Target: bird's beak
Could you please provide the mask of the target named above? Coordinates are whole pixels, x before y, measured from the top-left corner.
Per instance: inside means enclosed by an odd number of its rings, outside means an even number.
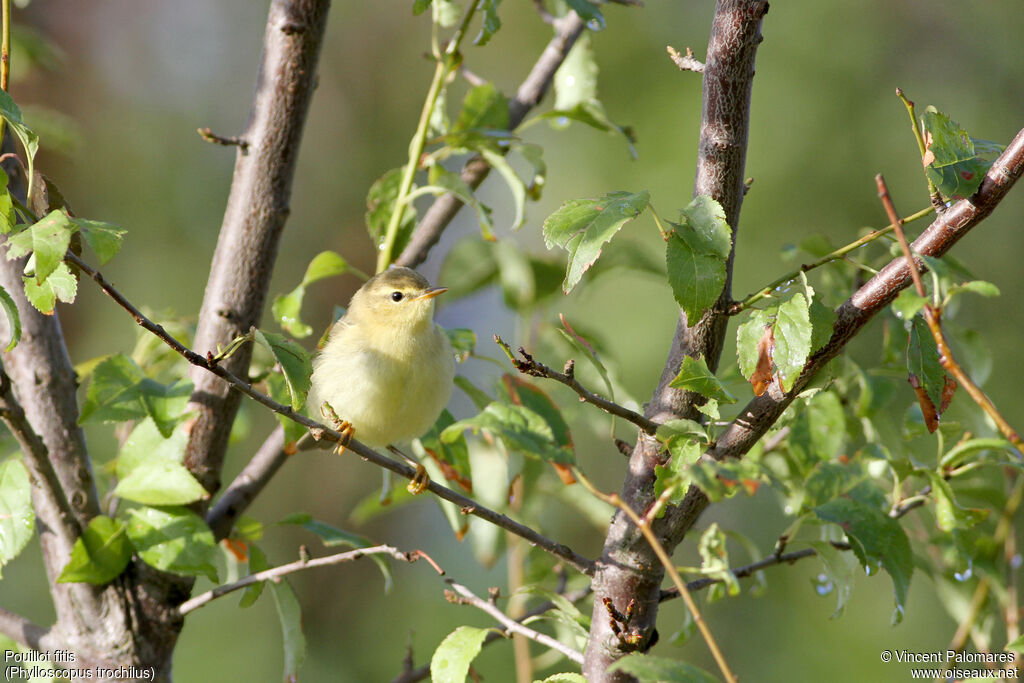
[[[412,299],[414,301],[419,301],[429,299],[437,296],[449,290],[445,287],[436,287],[425,290],[422,294],[417,296]]]

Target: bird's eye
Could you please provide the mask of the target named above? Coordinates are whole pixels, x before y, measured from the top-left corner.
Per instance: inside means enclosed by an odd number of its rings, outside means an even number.
[[[391,293],[391,298],[394,302],[398,302],[402,300],[404,296],[402,292],[398,291],[395,291]]]

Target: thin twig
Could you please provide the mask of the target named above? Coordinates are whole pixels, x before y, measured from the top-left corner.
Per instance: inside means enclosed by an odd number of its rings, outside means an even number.
[[[495,334],[494,340],[506,353],[516,369],[521,373],[536,377],[542,377],[554,380],[572,389],[582,400],[598,407],[610,414],[623,418],[639,427],[649,435],[654,435],[659,425],[653,421],[638,413],[591,392],[584,387],[571,374],[559,372],[535,360],[524,348],[520,347],[518,351],[522,359],[515,356],[508,344]]]
[[[25,618],[6,609],[0,608],[0,633],[19,643],[38,651],[44,652],[54,648],[57,644],[51,629],[43,628]]]
[[[813,548],[807,548],[789,553],[775,553],[758,561],[730,571],[736,579],[746,578],[767,567],[783,564],[792,564],[802,559],[815,556],[819,553]],[[721,578],[704,577],[686,583],[687,589],[692,592],[704,589],[714,584],[724,582]],[[679,597],[679,590],[673,587],[662,591],[659,600],[661,602]],[[847,543],[833,542],[833,546],[840,550],[850,550],[851,546]]]
[[[200,367],[221,378],[234,388],[273,411],[305,426],[315,438],[340,443],[366,460],[410,480],[418,474],[414,468],[382,455],[355,439],[350,439],[336,430],[319,423],[254,389],[251,384],[242,380],[216,363],[212,363],[177,341],[159,325],[152,322],[135,307],[98,272],[69,251],[66,257],[99,285],[103,291],[128,312],[138,324],[155,335],[196,367]],[[595,569],[595,562],[576,553],[567,546],[550,540],[534,530],[484,506],[472,499],[431,481],[427,488],[434,494],[459,506],[463,514],[471,514],[512,532],[538,547],[561,558],[583,573],[591,576]]]
[[[784,275],[742,300],[731,305],[728,311],[730,315],[738,314],[761,299],[768,296],[779,287],[799,277],[800,273],[805,273],[828,263],[845,258],[847,254],[893,231],[895,226],[891,224],[886,227],[874,230],[866,235],[814,261],[802,265],[797,269]],[[917,220],[933,212],[934,207],[927,207],[903,219],[903,224]]]
[[[637,529],[641,532],[656,555],[678,591],[727,683],[736,683],[736,677],[732,672],[694,600],[663,546],[654,533],[650,524],[643,519],[616,493],[606,494],[597,489],[593,484],[578,468],[574,468],[575,477],[596,497],[618,508],[629,517]]]
[[[183,616],[208,604],[218,598],[256,583],[268,580],[278,581],[283,576],[308,569],[341,564],[354,561],[366,556],[389,555],[395,559],[410,563],[427,556],[421,551],[404,552],[392,546],[379,545],[312,559],[302,559],[252,574],[234,582],[216,587],[184,602],[177,609],[179,615]],[[432,559],[429,563],[441,574],[443,573]]]
[[[678,50],[671,46],[666,46],[667,54],[680,70],[702,73],[704,69],[704,64],[695,58],[691,48],[687,46],[685,55],[680,53]]]
[[[467,604],[475,607],[485,612],[501,624],[507,633],[521,635],[549,648],[556,650],[572,661],[583,664],[583,654],[563,644],[554,638],[529,628],[509,617],[492,603],[477,596],[465,586],[448,578],[447,583],[452,587],[454,594],[446,592],[449,601],[458,604]]]
[[[941,327],[941,309],[926,303],[923,309],[924,317],[935,340],[941,365],[967,392],[971,397],[995,423],[1002,435],[1019,450],[1024,450],[1024,442],[1019,435],[982,390],[973,381],[956,360]],[[899,224],[899,218],[890,196],[883,176],[879,173],[876,178],[880,198],[891,221],[892,221],[918,295],[925,299],[926,293],[917,264]]]
[[[244,154],[248,150],[249,144],[247,140],[239,136],[223,136],[213,133],[209,127],[197,128],[197,133],[206,141],[215,144],[225,146],[238,146]]]

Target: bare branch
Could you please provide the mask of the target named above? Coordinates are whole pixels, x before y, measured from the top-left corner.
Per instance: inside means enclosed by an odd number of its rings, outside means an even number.
[[[225,146],[238,146],[244,154],[247,151],[249,143],[243,138],[236,136],[223,136],[215,134],[209,127],[196,129],[202,139],[213,144]]]
[[[594,405],[608,413],[622,418],[636,425],[649,435],[654,435],[657,430],[658,424],[638,413],[616,403],[591,392],[581,385],[571,372],[573,366],[571,361],[566,365],[567,373],[559,372],[537,361],[521,347],[517,350],[523,360],[518,359],[512,352],[510,347],[496,334],[494,340],[507,354],[516,370],[527,375],[552,379],[572,389],[581,399]]]
[[[236,520],[266,486],[272,478],[289,457],[289,453],[285,449],[283,426],[278,426],[267,438],[247,464],[226,489],[206,515],[206,521],[218,540],[228,536]]]
[[[387,555],[404,562],[412,563],[425,556],[421,551],[404,552],[392,546],[382,545],[335,554],[320,558],[302,559],[252,574],[232,583],[221,585],[186,601],[179,606],[177,611],[181,617],[208,604],[218,598],[256,583],[268,580],[276,580],[289,574],[310,569],[347,563],[369,556],[380,555]],[[431,560],[430,564],[443,574]]]
[[[555,26],[556,34],[548,44],[509,104],[509,127],[512,131],[520,125],[530,110],[537,106],[552,83],[555,73],[580,35],[585,29],[585,22],[574,12],[570,10],[564,17],[550,21]],[[395,261],[399,266],[415,267],[423,262],[445,229],[464,204],[456,195],[449,193],[436,199],[414,230],[406,247]],[[480,156],[473,156],[464,166],[461,173],[462,180],[475,190],[490,173],[490,165]]]
[[[457,604],[467,604],[475,607],[485,612],[501,624],[504,628],[506,633],[521,635],[536,642],[559,652],[572,661],[583,664],[583,655],[553,638],[547,635],[526,627],[517,621],[509,617],[491,602],[482,599],[477,596],[465,586],[450,579],[446,582],[452,587],[454,594],[446,590],[446,596],[450,602]]]
[[[49,629],[38,626],[27,619],[0,607],[0,633],[19,643],[39,651],[46,651],[54,648],[59,644]]]
[[[241,136],[249,145],[238,150],[232,184],[199,318],[194,347],[203,352],[215,350],[260,322],[278,244],[288,214],[292,180],[307,112],[316,83],[318,58],[326,25],[328,0],[273,0],[268,15],[256,91],[248,125]],[[186,452],[185,464],[209,492],[217,491],[228,436],[242,396],[208,374],[194,369],[190,375],[195,387],[190,408],[196,412]],[[246,347],[225,362],[226,369],[235,375],[245,375],[252,349]]]

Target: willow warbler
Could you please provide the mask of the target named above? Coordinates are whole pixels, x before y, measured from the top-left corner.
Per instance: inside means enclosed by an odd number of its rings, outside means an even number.
[[[335,415],[340,419],[339,430],[373,447],[390,446],[420,436],[431,427],[449,400],[454,376],[454,354],[446,334],[433,320],[434,298],[447,290],[442,287],[432,287],[422,275],[408,268],[393,267],[370,278],[353,296],[346,314],[334,326],[322,351],[314,361],[312,388],[315,402],[326,415]],[[417,477],[409,489],[424,488],[425,469],[410,460],[417,468]]]

